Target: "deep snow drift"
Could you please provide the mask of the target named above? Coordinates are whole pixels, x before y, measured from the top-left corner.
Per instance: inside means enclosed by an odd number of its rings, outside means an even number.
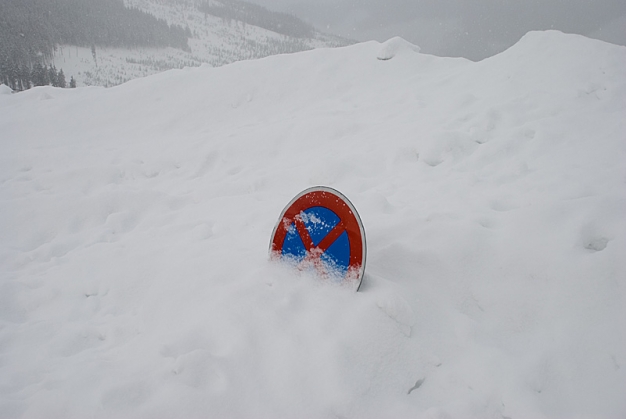
[[[4,418],[204,418],[401,418],[624,418],[626,412],[626,48],[556,32],[534,32],[506,52],[481,62],[427,56],[400,40],[273,57],[216,68],[205,67],[167,72],[112,88],[53,89],[48,87],[0,96],[0,416]],[[361,292],[350,292],[267,260],[269,237],[282,207],[297,193],[312,185],[330,185],[350,197],[364,221],[368,243],[368,262]]]

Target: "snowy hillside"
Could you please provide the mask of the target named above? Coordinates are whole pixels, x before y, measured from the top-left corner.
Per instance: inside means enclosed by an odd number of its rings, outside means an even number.
[[[261,58],[271,55],[309,50],[316,48],[345,46],[353,42],[334,36],[315,31],[312,37],[300,38],[281,34],[237,20],[220,18],[200,11],[195,1],[190,0],[186,1],[166,2],[155,0],[125,0],[126,6],[137,8],[165,21],[191,30],[192,36],[188,42],[191,51],[172,48],[97,48],[95,56],[90,48],[66,45],[58,47],[52,60],[55,67],[64,69],[65,74],[74,76],[79,86],[114,86],[135,78],[142,77],[171,69],[178,69],[206,64],[216,67],[242,60]]]
[[[480,62],[423,55],[400,39],[272,57],[214,68],[208,66],[169,71],[111,88],[60,89],[41,86],[18,94],[0,94],[0,417],[6,418],[510,418],[625,418],[626,410],[626,200],[626,48],[558,32],[532,32],[506,52]],[[268,260],[269,236],[281,210],[296,193],[315,184],[335,187],[353,201],[364,223],[368,242],[367,267],[361,290],[356,294]]]

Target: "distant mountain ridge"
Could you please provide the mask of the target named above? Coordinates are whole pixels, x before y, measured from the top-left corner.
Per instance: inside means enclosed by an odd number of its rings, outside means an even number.
[[[258,58],[281,53],[289,53],[323,47],[335,47],[349,45],[352,41],[321,33],[307,23],[292,15],[270,11],[260,6],[236,0],[87,0],[8,0],[0,9],[7,9],[7,4],[15,9],[19,18],[0,17],[4,28],[11,28],[0,54],[0,81],[18,90],[29,88],[32,82],[17,83],[19,77],[28,78],[36,63],[62,69],[67,78],[73,77],[79,85],[113,86],[132,79],[171,69],[206,64],[218,66],[241,60]],[[35,47],[18,48],[24,37],[15,38],[15,34],[26,33],[27,38],[43,30]],[[29,51],[16,61],[14,51]]]
[[[295,16],[289,14],[271,11],[259,5],[237,0],[225,0],[215,1],[201,0],[197,5],[199,11],[219,17],[236,20],[260,27],[277,33],[297,38],[313,38],[315,34],[315,30],[313,26],[306,23]]]

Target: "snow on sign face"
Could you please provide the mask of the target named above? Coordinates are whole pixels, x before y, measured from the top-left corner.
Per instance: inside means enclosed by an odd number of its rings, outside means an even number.
[[[328,278],[353,286],[358,291],[365,270],[366,248],[365,234],[359,215],[350,201],[337,190],[327,187],[318,186],[302,191],[288,204],[282,212],[272,234],[270,249],[270,258],[277,260],[281,259],[292,263],[302,270],[314,269],[322,278]]]

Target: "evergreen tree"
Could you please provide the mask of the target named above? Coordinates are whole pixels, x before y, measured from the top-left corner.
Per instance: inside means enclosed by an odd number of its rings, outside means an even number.
[[[19,90],[26,90],[31,88],[31,74],[27,66],[20,64],[18,67],[17,73],[17,77],[19,81]]]
[[[16,90],[15,83],[16,78],[13,69],[13,67],[10,62],[3,70],[3,82],[13,90]]]
[[[96,52],[96,48],[95,44],[92,44],[91,49],[92,56],[96,67],[98,66],[97,61]]]
[[[62,69],[61,69],[58,74],[57,77],[57,86],[62,88],[66,88],[67,86],[64,73]]]
[[[69,87],[72,88],[76,88],[76,82],[73,76],[71,76]]]
[[[0,83],[4,84],[10,87],[10,85],[8,73],[9,62],[8,61],[5,57],[0,57]]]
[[[38,61],[33,67],[31,71],[31,79],[34,86],[44,86],[48,84],[47,70]]]
[[[10,62],[8,66],[7,73],[8,85],[14,90],[20,90],[20,78],[19,63],[15,62]]]
[[[57,72],[55,67],[51,64],[50,64],[47,70],[49,84],[55,87],[58,87]]]

